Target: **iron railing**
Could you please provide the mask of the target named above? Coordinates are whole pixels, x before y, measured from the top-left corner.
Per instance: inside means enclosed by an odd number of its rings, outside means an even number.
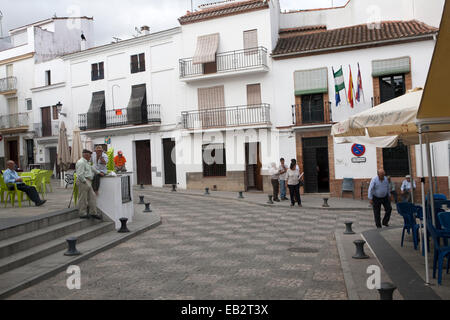
[[[17,78],[15,77],[8,77],[0,79],[0,93],[15,90],[17,89]]]
[[[15,113],[17,114],[12,114],[0,116],[0,129],[9,129],[14,128],[27,127],[29,124],[29,113]]]
[[[256,105],[249,105],[230,107],[226,107],[210,109],[182,112],[182,121],[184,129],[199,129],[225,127],[231,127],[247,125],[270,124],[270,104],[258,104]]]
[[[267,67],[267,49],[263,47],[255,47],[255,48],[232,51],[220,53],[216,54],[216,71],[217,73],[234,71],[258,67]],[[203,64],[193,64],[193,58],[179,59],[180,69],[180,78],[184,78],[188,77],[201,75],[205,74]]]
[[[34,123],[34,127],[35,137],[39,138],[46,137],[54,137],[59,135],[59,121],[57,120],[55,121],[51,121],[51,123],[47,125],[45,125],[42,123]]]
[[[301,105],[292,105],[292,114],[293,124],[298,126],[308,124],[324,124],[332,122],[332,115],[331,102],[324,102],[323,104],[317,105],[310,103],[304,103]]]
[[[128,119],[127,113],[127,108],[121,109],[112,110],[108,110],[104,112],[104,116],[106,120],[106,124],[104,125],[99,124],[98,127],[88,127],[88,113],[78,115],[78,125],[81,130],[88,130],[103,129],[112,127],[116,127],[128,125],[139,125],[155,123],[161,123],[160,106],[159,104],[152,104],[146,106],[146,112],[141,113],[142,117],[136,117],[139,119],[137,120]],[[103,121],[97,121],[94,123],[100,123]]]

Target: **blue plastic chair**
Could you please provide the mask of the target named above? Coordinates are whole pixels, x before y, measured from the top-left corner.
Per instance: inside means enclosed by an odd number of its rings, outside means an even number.
[[[444,259],[450,255],[450,246],[441,246],[440,241],[440,237],[450,238],[450,232],[444,233],[438,231],[433,225],[430,221],[427,221],[427,228],[430,234],[433,239],[434,245],[433,270],[433,278],[436,278],[436,269],[438,272],[438,285],[442,285],[442,271]],[[447,274],[449,270],[449,261],[447,264]]]
[[[438,214],[438,218],[440,222],[441,226],[443,230],[450,231],[450,212],[449,212],[443,211],[445,212],[441,212]]]
[[[404,223],[402,232],[401,245],[403,247],[405,232],[406,230],[409,235],[412,232],[414,247],[415,250],[417,250],[419,239],[419,231],[420,225],[416,223],[416,219],[415,215],[417,211],[416,206],[411,203],[407,202],[398,202],[397,205],[397,212],[403,217]]]

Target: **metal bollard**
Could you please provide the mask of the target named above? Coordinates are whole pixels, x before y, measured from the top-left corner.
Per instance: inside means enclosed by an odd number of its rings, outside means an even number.
[[[268,200],[267,204],[274,204],[273,200],[273,196],[272,195],[268,195],[269,200]]]
[[[81,255],[81,251],[80,253],[76,248],[76,246],[77,238],[73,237],[67,239],[66,240],[68,244],[68,251],[63,254],[66,256],[76,256]]]
[[[142,183],[140,186],[141,189],[144,189],[144,185]]]
[[[330,207],[328,203],[329,198],[323,198],[324,202],[322,206],[323,207],[327,208]]]
[[[209,190],[209,188],[205,188],[205,195],[210,195]]]
[[[378,289],[380,296],[380,300],[393,300],[393,294],[397,287],[391,283],[388,283],[384,282],[386,283],[381,283],[381,285],[380,289]]]
[[[369,259],[369,256],[366,255],[364,251],[364,244],[367,243],[363,240],[355,240],[354,243],[356,247],[356,254],[351,258],[358,259]]]
[[[176,192],[176,185],[174,184],[172,184],[172,192]]]
[[[245,198],[243,197],[243,193],[241,190],[239,193],[239,197],[237,198],[241,199]]]
[[[344,233],[344,234],[349,235],[354,234],[356,233],[352,230],[352,226],[353,222],[347,221],[349,222],[345,222],[346,228],[345,232]]]
[[[138,204],[144,204],[144,196],[139,196],[140,200]]]
[[[151,207],[150,209],[150,204],[152,203],[148,202],[150,203],[145,203],[145,210],[143,211],[144,213],[151,212],[152,212]]]
[[[119,220],[121,223],[121,228],[117,231],[120,233],[125,233],[130,232],[128,228],[127,229],[127,224],[128,218],[120,218]]]
[[[217,191],[217,185],[214,185],[213,187],[213,191]]]

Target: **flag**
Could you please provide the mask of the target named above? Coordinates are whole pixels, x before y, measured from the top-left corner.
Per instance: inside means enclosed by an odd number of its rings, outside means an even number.
[[[340,91],[345,89],[345,84],[343,74],[342,67],[336,72],[334,72],[334,68],[332,68],[333,73],[335,81],[336,102],[336,106],[338,106],[341,101],[340,96]]]
[[[351,68],[349,64],[349,85],[348,96],[348,100],[350,104],[351,108],[355,107],[354,106],[354,97],[353,82]]]
[[[362,93],[363,95],[362,79],[360,69],[359,62],[358,64],[358,73],[357,86],[358,84],[356,95],[356,99],[359,103],[360,102],[361,96]]]

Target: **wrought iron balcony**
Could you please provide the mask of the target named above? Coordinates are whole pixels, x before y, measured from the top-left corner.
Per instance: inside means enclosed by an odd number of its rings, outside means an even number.
[[[81,130],[95,130],[116,127],[131,125],[143,125],[157,123],[161,123],[160,108],[160,104],[151,104],[141,110],[138,115],[128,116],[128,112],[127,108],[114,110],[108,110],[100,113],[100,119],[92,119],[95,121],[90,121],[88,113],[78,115],[78,125]]]
[[[267,67],[267,49],[263,47],[258,47],[254,48],[225,52],[216,54],[216,62],[211,64],[193,64],[193,58],[179,59],[180,68],[180,78],[185,78],[204,75],[204,74],[219,73],[223,73],[249,69],[260,67]],[[209,65],[209,67],[205,66]]]
[[[56,121],[51,121],[51,123],[34,123],[34,127],[35,137],[38,138],[44,138],[57,137],[59,134],[59,122],[58,120]]]
[[[7,129],[11,129],[28,128],[29,124],[29,113],[15,113],[17,114],[12,114],[0,116],[0,129],[4,130]]]
[[[316,124],[326,124],[331,123],[332,115],[331,102],[324,102],[323,105],[321,104],[304,103],[300,105],[292,105],[292,114],[293,124],[299,126],[303,125]]]
[[[8,77],[0,79],[0,94],[6,93],[17,90],[17,78],[15,77]]]
[[[249,105],[230,107],[217,108],[182,112],[182,121],[184,129],[205,129],[212,128],[233,127],[253,125],[270,124],[270,104],[259,104],[257,105]]]

